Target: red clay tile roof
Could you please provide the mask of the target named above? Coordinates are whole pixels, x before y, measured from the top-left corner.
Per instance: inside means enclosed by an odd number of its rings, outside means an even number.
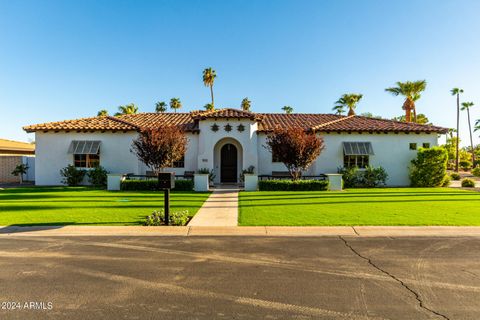
[[[261,116],[260,114],[247,111],[229,108],[224,108],[226,109],[221,109],[209,111],[196,111],[191,113],[193,119],[197,119],[199,120],[203,119],[220,118],[241,118],[245,119],[245,118],[253,120],[261,120]]]
[[[107,116],[61,121],[28,126],[24,127],[27,132],[46,131],[136,131],[143,127],[151,128],[168,125],[174,125],[179,126],[186,131],[198,131],[198,120],[214,118],[247,118],[258,122],[258,131],[263,132],[269,132],[279,128],[285,128],[298,127],[319,132],[407,132],[446,133],[448,129],[435,126],[400,122],[391,120],[371,118],[360,116],[343,116],[331,114],[296,114],[274,113],[255,113],[232,109],[222,109],[217,111],[184,113],[144,113],[114,117]]]

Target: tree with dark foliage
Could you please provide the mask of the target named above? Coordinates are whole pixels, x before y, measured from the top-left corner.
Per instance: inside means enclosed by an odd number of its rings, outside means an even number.
[[[324,143],[322,138],[312,133],[308,133],[299,128],[285,130],[281,129],[275,131],[267,137],[267,143],[266,147],[275,157],[279,161],[285,164],[293,180],[297,180],[301,177],[302,171],[306,171],[319,155],[324,148]]]
[[[133,141],[131,151],[144,163],[153,170],[156,175],[165,168],[172,166],[173,162],[181,159],[184,155],[186,151],[188,140],[183,131],[176,127],[172,126],[171,127],[167,127],[152,129],[144,129],[140,131],[138,138]]]

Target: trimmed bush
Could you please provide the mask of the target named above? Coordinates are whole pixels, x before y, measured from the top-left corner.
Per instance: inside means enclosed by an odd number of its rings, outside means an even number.
[[[442,185],[442,187],[448,187],[450,185],[451,181],[451,177],[447,175]]]
[[[337,172],[342,174],[342,178],[344,183],[345,188],[377,187],[386,185],[386,180],[388,179],[388,175],[386,171],[383,167],[368,167],[363,170],[360,170],[356,167],[347,168],[341,167],[343,168],[338,168]]]
[[[60,170],[60,173],[63,178],[62,178],[61,182],[69,186],[76,186],[80,184],[83,180],[85,176],[86,172],[85,170],[78,169],[73,165],[68,165],[68,166]]]
[[[450,174],[450,178],[453,180],[457,181],[461,179],[461,178],[460,174],[459,174],[455,172],[454,172]]]
[[[107,186],[107,174],[109,173],[106,169],[101,166],[98,166],[87,172],[88,179],[90,184],[96,187],[103,187],[103,188]]]
[[[447,168],[448,153],[443,147],[433,147],[431,148],[420,148],[417,154],[417,158],[411,161],[410,176],[411,185],[414,187],[437,187],[443,185],[447,176],[446,168]]]
[[[470,188],[474,188],[475,186],[475,182],[471,179],[465,178],[467,179],[462,180],[461,185],[463,187]]]
[[[298,180],[294,181],[290,180],[261,180],[258,182],[260,191],[324,191],[328,189],[328,181],[318,180]]]
[[[471,172],[474,176],[479,177],[480,177],[480,167],[475,167],[477,168],[474,168]]]
[[[164,209],[159,209],[161,210],[156,210],[150,215],[145,218],[144,226],[160,226],[165,225],[165,216]],[[184,211],[172,212],[169,215],[169,225],[176,226],[182,226],[186,225],[189,219],[189,214],[188,210],[182,210]]]
[[[121,190],[126,191],[156,191],[160,190],[158,187],[158,180],[125,180],[121,182]],[[194,185],[193,180],[175,180],[175,188],[172,190],[179,191],[193,191]]]
[[[463,161],[459,161],[459,165],[464,171],[468,171],[472,166],[472,162],[467,160],[461,160]]]

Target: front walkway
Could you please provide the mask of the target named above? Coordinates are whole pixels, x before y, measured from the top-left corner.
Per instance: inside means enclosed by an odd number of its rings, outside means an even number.
[[[222,185],[217,187],[189,223],[188,226],[209,226],[214,227],[233,226],[237,226],[238,222],[238,196],[239,188],[235,185]]]

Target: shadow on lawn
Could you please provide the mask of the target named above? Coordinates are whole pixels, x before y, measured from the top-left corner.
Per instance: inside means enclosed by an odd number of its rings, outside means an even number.
[[[274,203],[260,204],[256,203],[251,205],[240,202],[239,207],[245,208],[248,207],[277,206],[300,206],[319,205],[323,205],[340,204],[344,205],[349,204],[359,204],[366,203],[364,204],[379,203],[403,203],[401,204],[416,202],[426,202],[430,203],[439,202],[465,202],[467,199],[424,199],[420,200],[416,199],[406,199],[404,200],[360,200],[346,202],[344,201],[331,201],[321,202],[323,201],[306,202],[300,203],[296,202],[294,203],[290,202],[284,203],[285,202],[278,203]],[[480,198],[476,199],[468,199],[469,202],[476,201],[480,202]],[[293,199],[298,199],[297,197]]]

